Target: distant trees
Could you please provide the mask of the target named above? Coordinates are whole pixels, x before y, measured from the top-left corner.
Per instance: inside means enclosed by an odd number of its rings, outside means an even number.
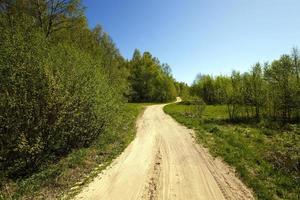
[[[214,77],[207,75],[203,75],[199,74],[191,87],[191,94],[193,95],[202,97],[206,104],[221,104],[225,103],[225,99],[227,99],[228,93],[227,89],[230,82],[230,81],[227,77],[223,76],[219,76],[214,79]]]
[[[242,74],[233,70],[231,77],[221,76],[214,77],[207,75],[198,76],[191,88],[192,94],[199,96],[208,104],[227,104],[229,116],[233,120],[248,119],[253,118],[258,120],[262,117],[272,120],[279,120],[285,122],[299,120],[300,110],[299,104],[300,100],[299,67],[300,62],[298,49],[294,48],[291,55],[282,55],[279,60],[275,60],[271,64],[265,63],[263,67],[260,63],[255,64],[250,71]]]
[[[285,121],[290,121],[295,118],[299,116],[299,109],[297,100],[299,99],[299,90],[300,86],[297,82],[297,76],[296,72],[297,68],[293,64],[291,57],[287,55],[284,55],[278,60],[273,61],[271,65],[267,65],[265,69],[265,74],[267,86],[270,90],[267,90],[270,102],[268,102],[268,109],[273,119],[274,118],[279,118]]]
[[[181,97],[183,100],[188,99],[189,99],[190,95],[191,96],[190,92],[190,88],[186,83],[182,82],[175,82],[175,86],[177,91],[177,96]]]
[[[144,52],[142,56],[139,50],[135,50],[132,59],[129,63],[129,73],[128,80],[130,87],[130,91],[128,95],[129,101],[134,102],[165,102],[170,101],[175,99],[177,93],[175,85],[175,81],[171,75],[171,71],[169,66],[165,64],[160,64],[159,60],[151,55],[149,52]]]

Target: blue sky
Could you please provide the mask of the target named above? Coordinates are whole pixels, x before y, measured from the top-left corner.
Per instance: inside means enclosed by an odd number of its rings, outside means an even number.
[[[245,72],[257,61],[270,61],[277,58],[281,55],[290,53],[292,47],[297,45],[300,49],[300,0],[83,0],[90,28],[99,23],[112,38],[120,50],[121,54],[130,59],[135,48],[145,51],[149,51],[162,62],[167,63],[171,66],[173,74],[176,79],[190,84],[198,73],[215,75],[224,74],[230,74],[233,69]]]

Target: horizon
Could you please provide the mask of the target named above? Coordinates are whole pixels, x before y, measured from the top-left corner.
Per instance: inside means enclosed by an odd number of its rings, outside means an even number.
[[[211,1],[200,1],[192,0],[183,2],[167,0],[162,2],[158,0],[148,1],[129,0],[125,2],[120,0],[111,1],[107,0],[98,1],[82,0],[89,25],[92,29],[96,24],[100,24],[107,33],[111,36],[122,56],[130,60],[135,48],[143,52],[148,51],[162,62],[170,65],[174,78],[178,81],[185,82],[191,85],[197,74],[222,75],[230,75],[233,70],[244,72],[249,70],[251,66],[258,62],[270,62],[284,54],[290,54],[292,48],[300,45],[300,20],[298,13],[300,2],[295,0],[274,0],[262,2],[258,0],[250,1],[245,1],[230,0],[225,2]]]

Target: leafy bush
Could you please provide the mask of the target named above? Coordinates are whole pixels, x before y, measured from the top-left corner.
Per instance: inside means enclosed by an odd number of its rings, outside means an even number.
[[[29,34],[23,34],[16,28],[14,33],[7,31],[2,33],[0,51],[0,78],[1,82],[0,87],[0,142],[1,146],[0,153],[0,162],[1,172],[6,171],[10,174],[19,173],[25,173],[25,168],[35,168],[39,161],[39,155],[44,151],[45,143],[44,137],[48,135],[47,116],[49,112],[47,100],[50,94],[46,74],[43,67],[46,63],[46,44],[38,32],[33,32]]]
[[[120,104],[121,94],[111,85],[98,60],[69,44],[63,44],[51,47],[38,31],[29,32],[25,33],[16,29],[16,32],[4,32],[1,43],[0,63],[1,81],[0,90],[1,94],[0,99],[0,164],[2,176],[16,177],[20,175],[25,175],[37,169],[45,161],[52,161],[58,156],[64,155],[72,149],[87,146],[111,123],[119,108]]]

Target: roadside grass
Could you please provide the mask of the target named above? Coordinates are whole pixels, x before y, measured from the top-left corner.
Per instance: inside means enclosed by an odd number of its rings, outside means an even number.
[[[201,119],[193,117],[194,116],[188,113],[192,110],[191,105],[170,104],[164,107],[164,111],[172,116],[176,120],[186,126],[195,130],[198,142],[208,149],[212,155],[222,157],[224,161],[235,168],[237,173],[241,178],[254,192],[257,199],[271,200],[276,199],[288,199],[293,200],[300,199],[300,174],[299,170],[300,164],[300,124],[291,124],[279,129],[275,129],[267,128],[264,123],[255,124],[251,123],[247,124],[245,123],[233,124],[228,122],[228,116],[226,113],[226,106],[207,106],[203,114]]]
[[[15,199],[67,199],[71,198],[80,190],[81,186],[89,182],[102,170],[111,163],[113,159],[117,157],[128,145],[134,138],[136,132],[135,123],[138,116],[146,105],[152,105],[148,103],[144,104],[138,103],[127,103],[121,113],[115,121],[94,143],[94,144],[87,148],[83,148],[75,150],[65,157],[59,160],[58,162],[43,166],[38,172],[29,177],[18,180],[14,180],[0,179],[0,199],[6,199],[4,200]]]

